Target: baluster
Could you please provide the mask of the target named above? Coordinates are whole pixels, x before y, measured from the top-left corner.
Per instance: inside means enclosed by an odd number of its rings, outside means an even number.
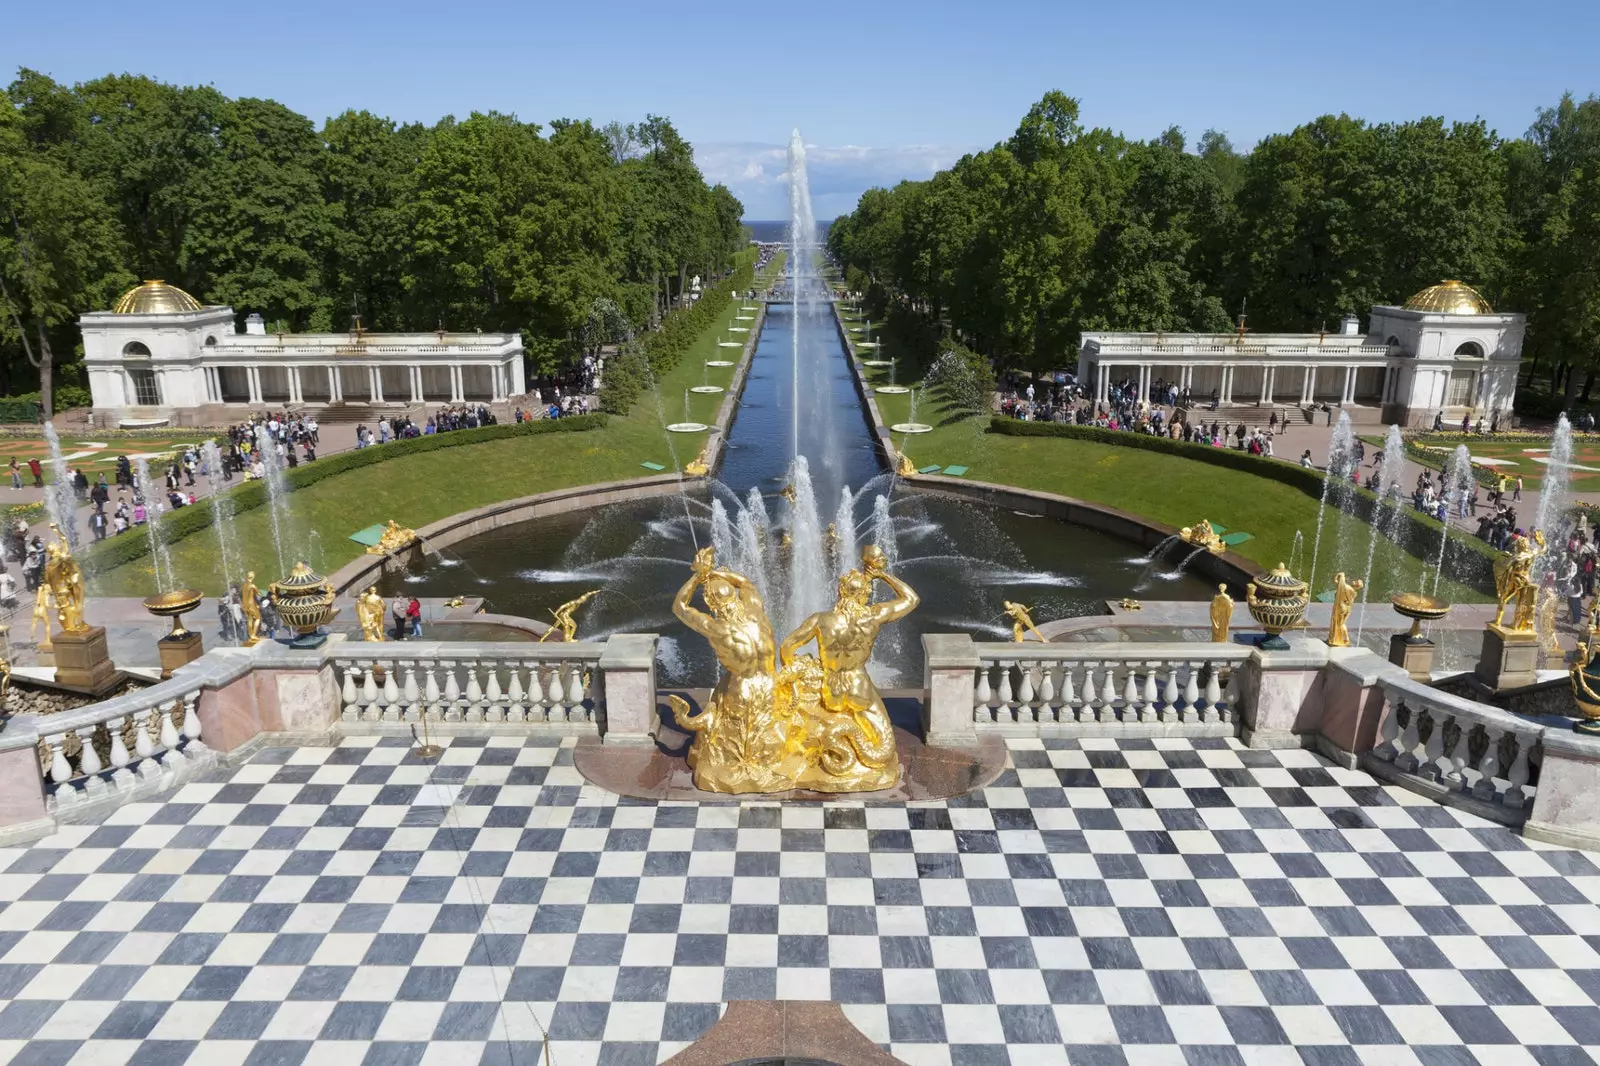
[[[1140,721],[1155,721],[1158,698],[1158,689],[1156,679],[1157,663],[1146,663],[1146,672],[1141,695],[1142,704],[1140,710]]]
[[[183,735],[188,738],[188,748],[202,749],[206,746],[202,743],[202,723],[198,712],[199,692],[194,692],[182,697],[185,709],[184,722],[182,730]]]
[[[1017,697],[1017,716],[1019,721],[1038,721],[1037,714],[1034,702],[1036,695],[1032,678],[1035,662],[1019,661],[1020,676]]]
[[[361,693],[362,702],[370,708],[377,703],[380,694],[375,677],[375,664],[369,664],[364,673],[364,678]]]
[[[565,698],[561,675],[562,665],[559,661],[551,665],[550,680],[548,688],[549,708],[549,720],[553,722],[564,722],[568,720],[566,710],[563,706]]]
[[[152,710],[147,709],[134,712],[135,754],[140,761],[136,772],[142,775],[147,774],[152,767],[151,761],[154,750],[150,727],[150,718]]]
[[[1445,747],[1441,768],[1441,781],[1457,792],[1466,788],[1465,769],[1466,754],[1469,744],[1469,729],[1462,729],[1461,719],[1452,716],[1444,731]]]
[[[1130,662],[1125,664],[1126,671],[1123,689],[1122,702],[1122,720],[1127,721],[1138,721],[1142,716],[1142,707],[1140,699],[1140,694],[1136,681],[1136,665]]]
[[[1395,761],[1396,767],[1406,773],[1414,773],[1419,764],[1417,752],[1421,745],[1420,734],[1420,720],[1425,711],[1415,708],[1408,708],[1407,720],[1400,744],[1400,752]]]
[[[126,768],[131,760],[123,735],[126,719],[121,716],[107,721],[107,727],[111,742],[109,757],[110,764],[113,770],[112,780],[119,783],[130,777],[131,773]]]
[[[460,707],[462,698],[460,689],[457,679],[454,661],[441,661],[440,665],[445,670],[444,701],[442,709],[443,713],[442,717],[444,721],[460,721],[462,717]]]
[[[90,777],[93,782],[100,783],[93,775],[97,775],[103,767],[101,760],[92,743],[97,727],[92,726],[75,730],[80,741],[80,753],[79,770],[80,774]]]
[[[1186,665],[1188,671],[1183,690],[1184,711],[1183,719],[1187,721],[1206,720],[1199,707],[1200,691],[1198,683],[1198,666],[1194,661],[1188,661]]]
[[[1098,718],[1102,721],[1113,721],[1118,719],[1116,704],[1117,696],[1114,678],[1116,665],[1110,661],[1102,664],[1104,672]]]
[[[1444,728],[1448,720],[1438,711],[1429,711],[1429,732],[1423,746],[1423,756],[1417,771],[1420,776],[1437,781],[1442,776],[1441,763],[1445,764]]]
[[[516,662],[508,663],[509,681],[507,696],[509,704],[506,720],[514,722],[525,722],[524,691],[521,679],[521,664]]]
[[[467,673],[467,684],[465,694],[465,706],[462,718],[466,721],[478,722],[483,720],[483,690],[478,677],[478,663],[470,662],[464,665]]]
[[[403,720],[404,714],[399,684],[396,677],[398,662],[385,663],[385,672],[382,692],[383,708],[380,720],[391,721]]]
[[[421,713],[431,716],[433,720],[440,720],[442,694],[437,680],[435,663],[429,662],[424,665],[425,679],[423,690],[423,700],[425,705]]]
[[[1057,664],[1043,659],[1040,664],[1041,670],[1041,677],[1039,689],[1039,706],[1037,720],[1043,722],[1055,722],[1060,720],[1060,715],[1056,705],[1056,690],[1053,677]]]
[[[1237,716],[1236,707],[1240,697],[1239,680],[1239,670],[1229,668],[1228,673],[1228,682],[1223,694],[1223,703],[1221,717],[1224,721],[1235,720]],[[1213,669],[1223,669],[1222,664],[1213,664]]]
[[[544,722],[548,720],[548,713],[545,694],[541,683],[540,664],[536,661],[531,664],[529,684],[527,697],[529,706],[528,711],[528,721]]]
[[[165,701],[157,706],[158,724],[158,736],[160,744],[170,752],[176,750],[179,742],[178,733],[174,720],[174,713],[177,706],[177,701]]]
[[[1167,666],[1167,673],[1162,692],[1163,709],[1160,720],[1167,722],[1179,721],[1180,717],[1178,702],[1180,691],[1176,680],[1180,663],[1170,662]]]
[[[992,696],[989,680],[989,674],[990,666],[986,663],[981,663],[977,668],[977,677],[975,691],[974,722],[985,723],[992,721],[989,712],[989,706]]]
[[[999,680],[998,703],[996,721],[1016,721],[1018,716],[1011,679],[1013,663],[1009,661],[1000,661],[999,666]]]
[[[405,678],[402,688],[402,694],[405,705],[401,716],[403,720],[415,722],[420,720],[422,711],[421,702],[421,692],[418,685],[416,674],[416,664],[410,661],[406,661],[399,664],[405,667]]]
[[[497,664],[491,662],[484,665],[488,673],[485,691],[485,698],[488,704],[484,720],[497,722],[504,720],[504,698],[499,679],[499,668]]]
[[[1221,714],[1219,706],[1221,700],[1221,695],[1219,673],[1219,663],[1211,662],[1207,664],[1204,696],[1208,717],[1214,721],[1221,721]]]
[[[1480,775],[1471,790],[1474,798],[1496,803],[1498,790],[1495,780],[1500,774],[1500,744],[1503,732],[1485,724],[1485,747],[1483,755],[1478,762],[1477,769]]]
[[[1521,735],[1513,735],[1517,750],[1506,778],[1510,783],[1503,796],[1503,801],[1506,806],[1513,809],[1520,809],[1527,803],[1527,795],[1524,787],[1530,775],[1529,761],[1532,743]]]
[[[573,662],[566,689],[569,707],[568,721],[594,721],[583,704],[585,688],[581,663]]]
[[[342,702],[347,710],[353,711],[358,699],[356,680],[359,669],[352,664],[344,664],[344,679],[342,691]]]
[[[66,784],[72,778],[73,773],[64,751],[65,734],[59,734],[44,738],[51,752],[50,777],[58,786]]]
[[[1373,750],[1374,755],[1383,761],[1392,762],[1396,759],[1400,751],[1401,728],[1400,723],[1400,702],[1393,700],[1387,693],[1379,727],[1379,741]]]
[[[1068,661],[1062,663],[1062,674],[1059,711],[1058,716],[1059,721],[1077,721],[1079,700],[1074,687],[1074,664]]]

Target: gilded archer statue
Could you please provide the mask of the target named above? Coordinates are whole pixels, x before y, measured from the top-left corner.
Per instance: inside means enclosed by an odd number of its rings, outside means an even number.
[[[57,539],[48,546],[43,582],[49,587],[56,606],[56,616],[64,633],[82,633],[92,629],[84,620],[85,591],[80,567],[71,554],[70,545],[58,525],[50,524]]]
[[[905,582],[887,572],[884,552],[875,545],[868,545],[861,552],[861,568],[848,571],[839,579],[837,601],[832,609],[811,615],[781,643],[779,655],[783,667],[794,668],[796,651],[815,640],[822,675],[820,689],[821,713],[808,716],[805,746],[813,762],[796,782],[797,787],[826,792],[869,791],[890,788],[898,781],[899,769],[892,726],[886,709],[866,670],[880,627],[904,618],[920,604],[920,598]],[[881,581],[891,590],[892,599],[873,603],[874,582]]]
[[[668,698],[678,725],[694,735],[687,758],[697,787],[709,792],[738,793],[786,791],[794,787],[800,764],[791,742],[790,719],[776,704],[775,638],[757,588],[746,576],[716,567],[712,547],[697,552],[690,577],[674,597],[673,612],[684,624],[707,639],[725,671],[700,714],[690,716],[688,703],[676,695]],[[692,604],[698,590],[708,608],[702,611]]]
[[[564,642],[572,642],[576,640],[578,626],[574,612],[601,590],[596,589],[585,593],[574,599],[566,602],[551,611],[553,622],[539,638],[539,642],[544,642],[552,633],[561,632]]]

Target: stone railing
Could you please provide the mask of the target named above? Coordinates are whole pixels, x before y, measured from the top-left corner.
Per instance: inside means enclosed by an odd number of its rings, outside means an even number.
[[[1545,725],[1488,705],[1448,694],[1402,675],[1388,674],[1377,679],[1384,695],[1376,743],[1362,758],[1362,765],[1375,774],[1440,800],[1472,808],[1481,815],[1506,824],[1521,824],[1531,812],[1537,789],[1529,783],[1543,756]]]
[[[976,643],[964,635],[928,635],[924,637],[926,672],[925,724],[930,743],[958,743],[982,730],[1067,735],[1142,736],[1226,736],[1236,732],[1240,709],[1238,668],[1253,652],[1242,644],[1090,643],[1080,644]]]
[[[347,731],[365,732],[363,727],[420,723],[425,716],[431,726],[506,724],[525,731],[528,726],[548,726],[560,731],[598,733],[605,718],[603,661],[606,643],[455,644],[422,642],[386,644],[346,643],[330,657],[340,688],[339,721]]]
[[[1,738],[7,751],[30,745],[37,751],[47,809],[58,817],[119,804],[135,797],[161,792],[215,762],[216,756],[201,740],[202,728],[197,708],[202,686],[199,680],[175,679],[80,709],[47,716],[21,716],[8,722]]]

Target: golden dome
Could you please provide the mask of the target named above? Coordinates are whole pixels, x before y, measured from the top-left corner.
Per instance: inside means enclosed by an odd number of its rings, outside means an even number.
[[[1437,285],[1431,286],[1415,294],[1403,305],[1406,310],[1440,314],[1465,315],[1486,315],[1494,314],[1489,304],[1475,289],[1457,280],[1446,280]]]
[[[116,302],[112,311],[118,314],[155,314],[191,312],[201,310],[202,306],[196,299],[182,290],[157,279],[146,281],[124,293]]]

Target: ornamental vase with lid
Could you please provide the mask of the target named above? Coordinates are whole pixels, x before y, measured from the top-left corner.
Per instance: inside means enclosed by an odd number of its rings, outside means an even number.
[[[305,562],[296,563],[288,577],[271,585],[270,590],[279,615],[284,624],[303,637],[315,634],[319,627],[331,621],[339,610],[333,606],[336,592],[326,580],[312,571]]]
[[[1296,627],[1301,621],[1309,602],[1308,583],[1295,578],[1284,564],[1280,563],[1277,568],[1257,576],[1254,582],[1247,585],[1247,606],[1252,616],[1268,634],[1268,640],[1260,645],[1264,648],[1282,650],[1289,647],[1280,634],[1285,630]]]

